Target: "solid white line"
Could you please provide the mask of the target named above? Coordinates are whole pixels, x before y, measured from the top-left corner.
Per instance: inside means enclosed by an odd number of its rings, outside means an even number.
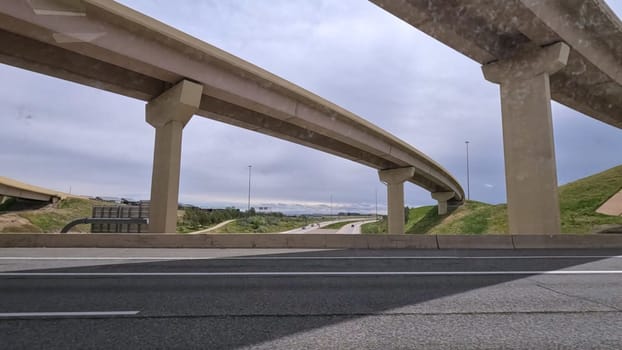
[[[622,270],[556,270],[552,271],[324,271],[276,272],[95,272],[91,273],[87,272],[53,272],[47,273],[31,272],[6,272],[0,273],[0,278],[5,277],[242,277],[285,276],[444,276],[465,275],[469,276],[488,275],[583,275],[622,274]]]
[[[211,256],[203,257],[157,257],[153,256],[137,257],[26,257],[22,256],[8,257],[0,257],[0,260],[40,260],[61,261],[65,260],[69,261],[76,260],[118,260],[122,261],[127,260],[227,260],[362,260],[371,259],[404,260],[429,260],[468,259],[502,259],[506,260],[519,259],[595,259],[610,258],[621,259],[622,255],[613,256],[607,255],[559,255],[555,256],[537,255],[535,256],[338,256],[334,257],[326,256],[285,256],[281,257],[275,256],[252,256],[230,257],[215,257]]]
[[[139,313],[139,311],[91,311],[89,312],[32,312],[10,313],[0,313],[0,318],[9,318],[32,317],[64,317],[87,316],[128,316],[135,315]]]

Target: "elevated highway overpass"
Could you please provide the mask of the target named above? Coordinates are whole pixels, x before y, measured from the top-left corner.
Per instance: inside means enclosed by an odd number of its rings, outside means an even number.
[[[47,202],[53,202],[70,197],[75,197],[70,194],[51,190],[17,181],[9,178],[0,176],[0,204],[3,200],[3,197],[10,197]]]
[[[156,130],[153,174],[152,181],[150,231],[155,232],[175,232],[179,179],[182,131],[189,119],[195,114],[283,139],[330,153],[378,169],[380,178],[388,185],[389,232],[403,233],[403,182],[408,181],[426,189],[439,201],[439,213],[445,213],[448,201],[461,202],[464,196],[463,188],[447,170],[418,150],[369,122],[293,84],[219,49],[113,1],[102,0],[10,0],[0,2],[0,62],[146,101],[146,119]]]
[[[560,219],[557,186],[557,179],[550,104],[551,99],[614,127],[622,128],[622,23],[603,0],[455,0],[439,1],[417,0],[370,0],[377,5],[434,38],[481,64],[484,76],[489,81],[500,84],[509,222],[510,233],[560,233]]]

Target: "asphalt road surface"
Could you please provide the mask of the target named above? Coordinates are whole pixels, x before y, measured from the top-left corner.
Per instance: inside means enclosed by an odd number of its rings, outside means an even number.
[[[333,220],[321,222],[314,224],[307,225],[303,227],[296,228],[288,231],[280,232],[282,233],[295,234],[316,233],[320,233],[318,230],[321,230],[321,233],[330,233],[323,227],[325,227],[335,223],[344,222],[354,222],[362,220],[371,219],[368,217],[363,217],[353,218],[349,217],[351,218]],[[330,230],[335,234],[338,230]]]
[[[164,348],[197,349],[471,349],[487,348],[522,349],[620,349],[622,345],[622,251],[593,250],[475,251],[350,250],[132,249],[0,249],[0,349],[89,349],[93,348],[154,349]]]
[[[366,220],[364,221],[360,221],[345,225],[336,232],[338,234],[361,234],[361,230],[362,230],[361,226],[365,224],[370,223],[376,222],[376,220]]]

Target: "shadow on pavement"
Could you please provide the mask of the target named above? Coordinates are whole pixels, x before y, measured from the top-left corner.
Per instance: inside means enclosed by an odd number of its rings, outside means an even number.
[[[284,276],[118,277],[73,277],[0,278],[0,308],[1,312],[46,311],[140,310],[140,314],[128,318],[98,319],[0,320],[0,333],[7,344],[52,348],[71,346],[81,348],[121,347],[128,348],[210,348],[231,349],[259,344],[353,319],[375,315],[397,315],[410,312],[396,309],[412,307],[433,300],[528,277],[529,275],[441,276]],[[590,256],[581,258],[525,259],[313,259],[310,257],[395,256],[413,255],[412,251],[373,251],[336,250],[326,251],[248,256],[240,258],[222,258],[111,264],[107,265],[29,270],[19,272],[69,272],[73,273],[124,272],[236,272],[369,271],[527,271],[557,270],[601,260],[597,255],[619,253],[598,251]],[[415,251],[416,256],[472,256],[473,251]],[[519,251],[505,252],[481,251],[479,255],[544,255],[539,251]],[[577,251],[581,256],[590,252]]]

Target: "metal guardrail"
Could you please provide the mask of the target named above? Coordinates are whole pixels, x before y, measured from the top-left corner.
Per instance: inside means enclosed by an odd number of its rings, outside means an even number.
[[[146,218],[82,218],[69,222],[61,231],[61,233],[66,233],[73,227],[80,224],[148,224],[149,220]]]

